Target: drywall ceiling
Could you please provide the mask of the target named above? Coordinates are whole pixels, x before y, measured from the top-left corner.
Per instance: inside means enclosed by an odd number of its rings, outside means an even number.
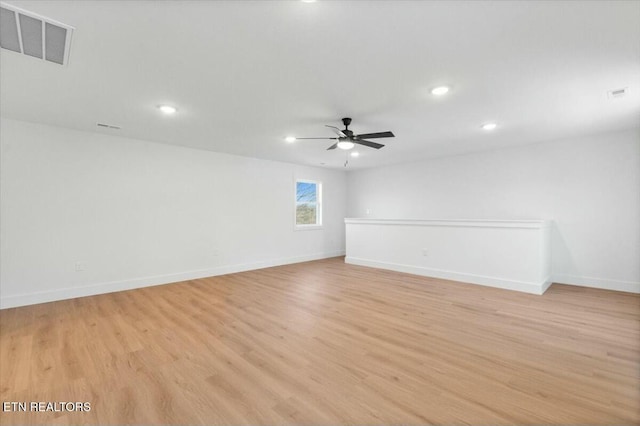
[[[578,1],[550,2],[320,1],[313,3],[298,1],[103,1],[11,1],[7,3],[75,27],[68,66],[62,66],[1,49],[1,112],[4,117],[260,158],[341,168],[347,155],[343,150],[326,151],[330,141],[284,142],[284,136],[333,136],[325,124],[341,126],[340,117],[351,116],[355,133],[393,130],[397,138],[381,140],[388,145],[379,151],[359,147],[360,157],[350,160],[349,169],[403,162],[629,128],[640,126],[640,2]],[[175,105],[180,110],[172,118],[161,115],[156,106],[166,103]],[[607,90],[628,87],[627,97],[609,100]],[[429,91],[438,85],[451,86],[450,94],[435,98]],[[482,131],[481,124],[495,120],[499,127],[493,132]],[[122,126],[121,130],[96,128],[98,122]]]

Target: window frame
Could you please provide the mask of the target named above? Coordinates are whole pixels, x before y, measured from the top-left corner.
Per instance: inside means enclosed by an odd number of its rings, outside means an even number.
[[[293,217],[294,223],[294,230],[317,230],[323,228],[323,202],[322,197],[323,195],[322,182],[318,180],[298,178],[294,179],[293,191],[294,195]],[[298,183],[316,184],[316,224],[297,224],[297,210],[298,202],[297,198],[298,194],[297,189]]]

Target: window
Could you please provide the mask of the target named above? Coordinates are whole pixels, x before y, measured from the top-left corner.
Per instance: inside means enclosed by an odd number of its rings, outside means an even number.
[[[296,183],[295,221],[296,227],[304,228],[305,227],[317,227],[322,225],[322,209],[321,205],[322,201],[322,184],[319,182],[304,180],[297,180]]]

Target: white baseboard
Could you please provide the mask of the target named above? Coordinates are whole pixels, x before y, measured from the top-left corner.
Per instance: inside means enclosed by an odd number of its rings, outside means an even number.
[[[322,259],[345,255],[344,251],[329,252],[261,261],[243,264],[229,265],[177,273],[143,277],[126,280],[107,282],[78,287],[63,288],[44,292],[28,293],[4,297],[0,297],[0,309],[16,307],[61,300],[108,293],[177,282],[246,271]]]
[[[640,282],[626,281],[589,277],[566,274],[553,274],[553,283],[596,288],[626,292],[635,293],[640,293]]]
[[[541,287],[541,293],[539,294],[544,294],[547,290],[553,283],[551,276],[548,276],[543,283]]]
[[[552,283],[550,278],[540,282],[526,282],[495,277],[435,269],[417,266],[393,263],[350,257],[346,257],[345,262],[351,264],[391,270],[401,272],[437,278],[457,281],[467,283],[499,288],[518,291],[539,295],[543,294]]]

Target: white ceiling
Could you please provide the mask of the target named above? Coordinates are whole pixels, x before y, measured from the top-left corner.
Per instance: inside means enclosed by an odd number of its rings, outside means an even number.
[[[353,117],[351,129],[358,133],[392,130],[397,138],[377,140],[388,145],[379,151],[362,146],[359,158],[350,160],[349,169],[396,163],[636,127],[640,126],[640,2],[581,1],[553,2],[318,1],[310,4],[299,1],[100,1],[11,1],[7,3],[75,27],[68,67],[1,50],[1,112],[4,117],[274,160],[341,168],[346,156],[342,150],[326,151],[331,141],[284,142],[284,136],[333,136],[325,124],[341,126],[340,117]],[[156,106],[163,103],[175,104],[180,110],[174,117],[162,117]],[[445,84],[453,88],[447,96],[435,98],[429,89]],[[607,90],[629,87],[626,98],[609,100]],[[499,128],[490,134],[479,127],[487,121],[497,121]],[[96,121],[122,126],[122,130],[98,130]]]

